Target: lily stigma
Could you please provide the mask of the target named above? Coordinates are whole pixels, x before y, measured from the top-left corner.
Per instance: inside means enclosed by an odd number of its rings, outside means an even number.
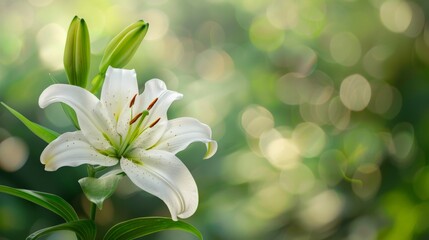
[[[41,154],[41,161],[45,166],[45,171],[54,171],[61,167],[87,164],[102,168],[107,168],[107,173],[101,177],[111,174],[125,174],[136,186],[156,196],[165,202],[171,214],[173,220],[190,217],[196,210],[198,205],[198,193],[197,186],[189,170],[175,154],[183,150],[192,143],[198,141],[206,144],[207,152],[204,158],[211,158],[217,150],[217,142],[212,139],[211,128],[194,118],[184,117],[168,120],[167,115],[167,110],[174,101],[182,98],[182,94],[167,89],[165,83],[158,79],[153,79],[146,82],[143,93],[139,94],[136,71],[109,67],[106,74],[99,99],[87,90],[77,86],[62,84],[54,84],[45,89],[39,97],[39,106],[44,108],[53,103],[61,102],[73,108],[76,113],[80,130],[64,133],[48,145]]]

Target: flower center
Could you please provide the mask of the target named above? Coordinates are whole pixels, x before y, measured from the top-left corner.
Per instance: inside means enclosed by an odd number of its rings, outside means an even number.
[[[153,128],[160,120],[162,118],[158,118],[147,126],[142,126],[144,119],[149,115],[149,111],[151,110],[158,100],[158,98],[156,98],[150,103],[146,109],[140,112],[133,116],[133,108],[137,95],[136,93],[131,100],[129,105],[130,113],[130,118],[128,131],[124,139],[121,135],[121,142],[118,153],[118,157],[124,156],[127,151],[131,145],[132,142],[146,130],[149,128]]]

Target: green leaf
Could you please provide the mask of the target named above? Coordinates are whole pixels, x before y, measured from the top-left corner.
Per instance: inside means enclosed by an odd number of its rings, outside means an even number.
[[[34,240],[38,239],[43,236],[54,232],[63,230],[67,230],[75,232],[78,239],[81,240],[94,240],[96,236],[96,227],[94,222],[90,220],[80,220],[78,221],[70,222],[61,224],[54,226],[45,228],[37,231],[33,233],[26,238],[28,240]]]
[[[148,30],[149,24],[144,22],[143,20],[140,20],[130,25],[122,31],[110,41],[105,51],[99,67],[100,73],[104,74],[108,68],[110,66],[119,68],[125,66],[131,59],[134,55],[140,45]]]
[[[85,20],[75,16],[70,24],[66,41],[63,60],[68,79],[70,84],[78,86],[85,88],[87,84],[87,80],[89,72],[90,66],[90,42],[89,33]]]
[[[33,190],[18,189],[2,185],[0,185],[0,192],[4,193],[21,198],[36,204],[49,210],[53,212],[62,217],[65,221],[70,222],[76,221],[79,219],[76,213],[70,204],[60,197],[56,195],[51,194],[42,192],[32,191]]]
[[[119,182],[122,176],[118,175],[109,175],[111,176],[96,178],[90,177],[86,177],[79,180],[79,183],[84,193],[89,200],[97,205],[97,206],[101,211],[104,200],[108,198],[113,194],[116,189]]]
[[[1,102],[1,104],[5,107],[17,118],[32,132],[37,136],[46,142],[49,143],[57,138],[60,134],[59,134],[54,131],[40,125],[29,120],[24,116],[12,108],[5,104],[5,103]]]
[[[71,121],[72,121],[73,125],[78,129],[80,129],[79,124],[77,118],[77,116],[74,110],[74,109],[67,105],[63,103],[61,103],[63,110]]]
[[[104,237],[104,240],[130,240],[134,239],[154,233],[166,230],[180,230],[188,232],[193,234],[201,240],[203,239],[202,234],[193,226],[187,223],[180,221],[174,221],[168,218],[156,217],[149,217],[145,218],[138,218],[125,221],[118,224],[114,226],[108,231]]]

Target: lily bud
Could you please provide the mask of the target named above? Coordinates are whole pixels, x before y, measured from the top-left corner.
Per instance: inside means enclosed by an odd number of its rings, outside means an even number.
[[[89,33],[85,20],[75,16],[72,21],[69,27],[66,42],[64,54],[64,67],[67,74],[69,83],[72,85],[80,86],[84,88],[86,87],[90,66],[90,42]]]
[[[107,70],[109,66],[120,68],[125,66],[131,59],[139,47],[141,42],[145,36],[148,30],[149,24],[144,22],[143,20],[140,20],[133,24],[132,24],[126,28],[111,40],[106,49],[102,58],[99,69],[101,74],[104,74]]]

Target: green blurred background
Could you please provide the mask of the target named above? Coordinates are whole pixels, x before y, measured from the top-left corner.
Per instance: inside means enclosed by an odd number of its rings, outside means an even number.
[[[67,28],[75,14],[85,19],[89,28],[92,47],[91,78],[96,74],[103,50],[109,40],[126,26],[140,19],[150,22],[149,32],[128,68],[136,68],[140,86],[153,77],[163,79],[169,88],[184,93],[184,99],[174,104],[169,113],[170,117],[189,116],[197,118],[211,126],[220,149],[212,159],[203,161],[204,145],[197,143],[178,154],[192,172],[200,191],[199,211],[186,221],[196,226],[208,240],[311,239],[429,239],[429,169],[426,158],[429,153],[429,34],[425,16],[429,13],[429,1],[377,0],[233,0],[178,1],[168,0],[150,1],[128,0],[118,1],[0,0],[0,99],[35,121],[61,132],[74,130],[58,104],[43,110],[38,107],[38,96],[52,81],[67,82],[62,60]],[[40,154],[46,144],[32,134],[2,107],[0,114],[0,184],[55,193],[67,199],[84,218],[88,205],[76,180],[86,175],[85,167],[63,168],[55,172],[45,172],[39,161]],[[155,215],[170,216],[163,201],[137,189],[128,180],[123,180],[114,196],[106,202],[103,211],[96,213],[100,237],[111,225],[130,218]],[[23,239],[30,233],[41,228],[60,223],[61,219],[46,210],[16,198],[0,195],[0,239]],[[192,239],[190,234],[169,230],[143,239]],[[70,239],[70,233],[60,233],[48,239]]]

